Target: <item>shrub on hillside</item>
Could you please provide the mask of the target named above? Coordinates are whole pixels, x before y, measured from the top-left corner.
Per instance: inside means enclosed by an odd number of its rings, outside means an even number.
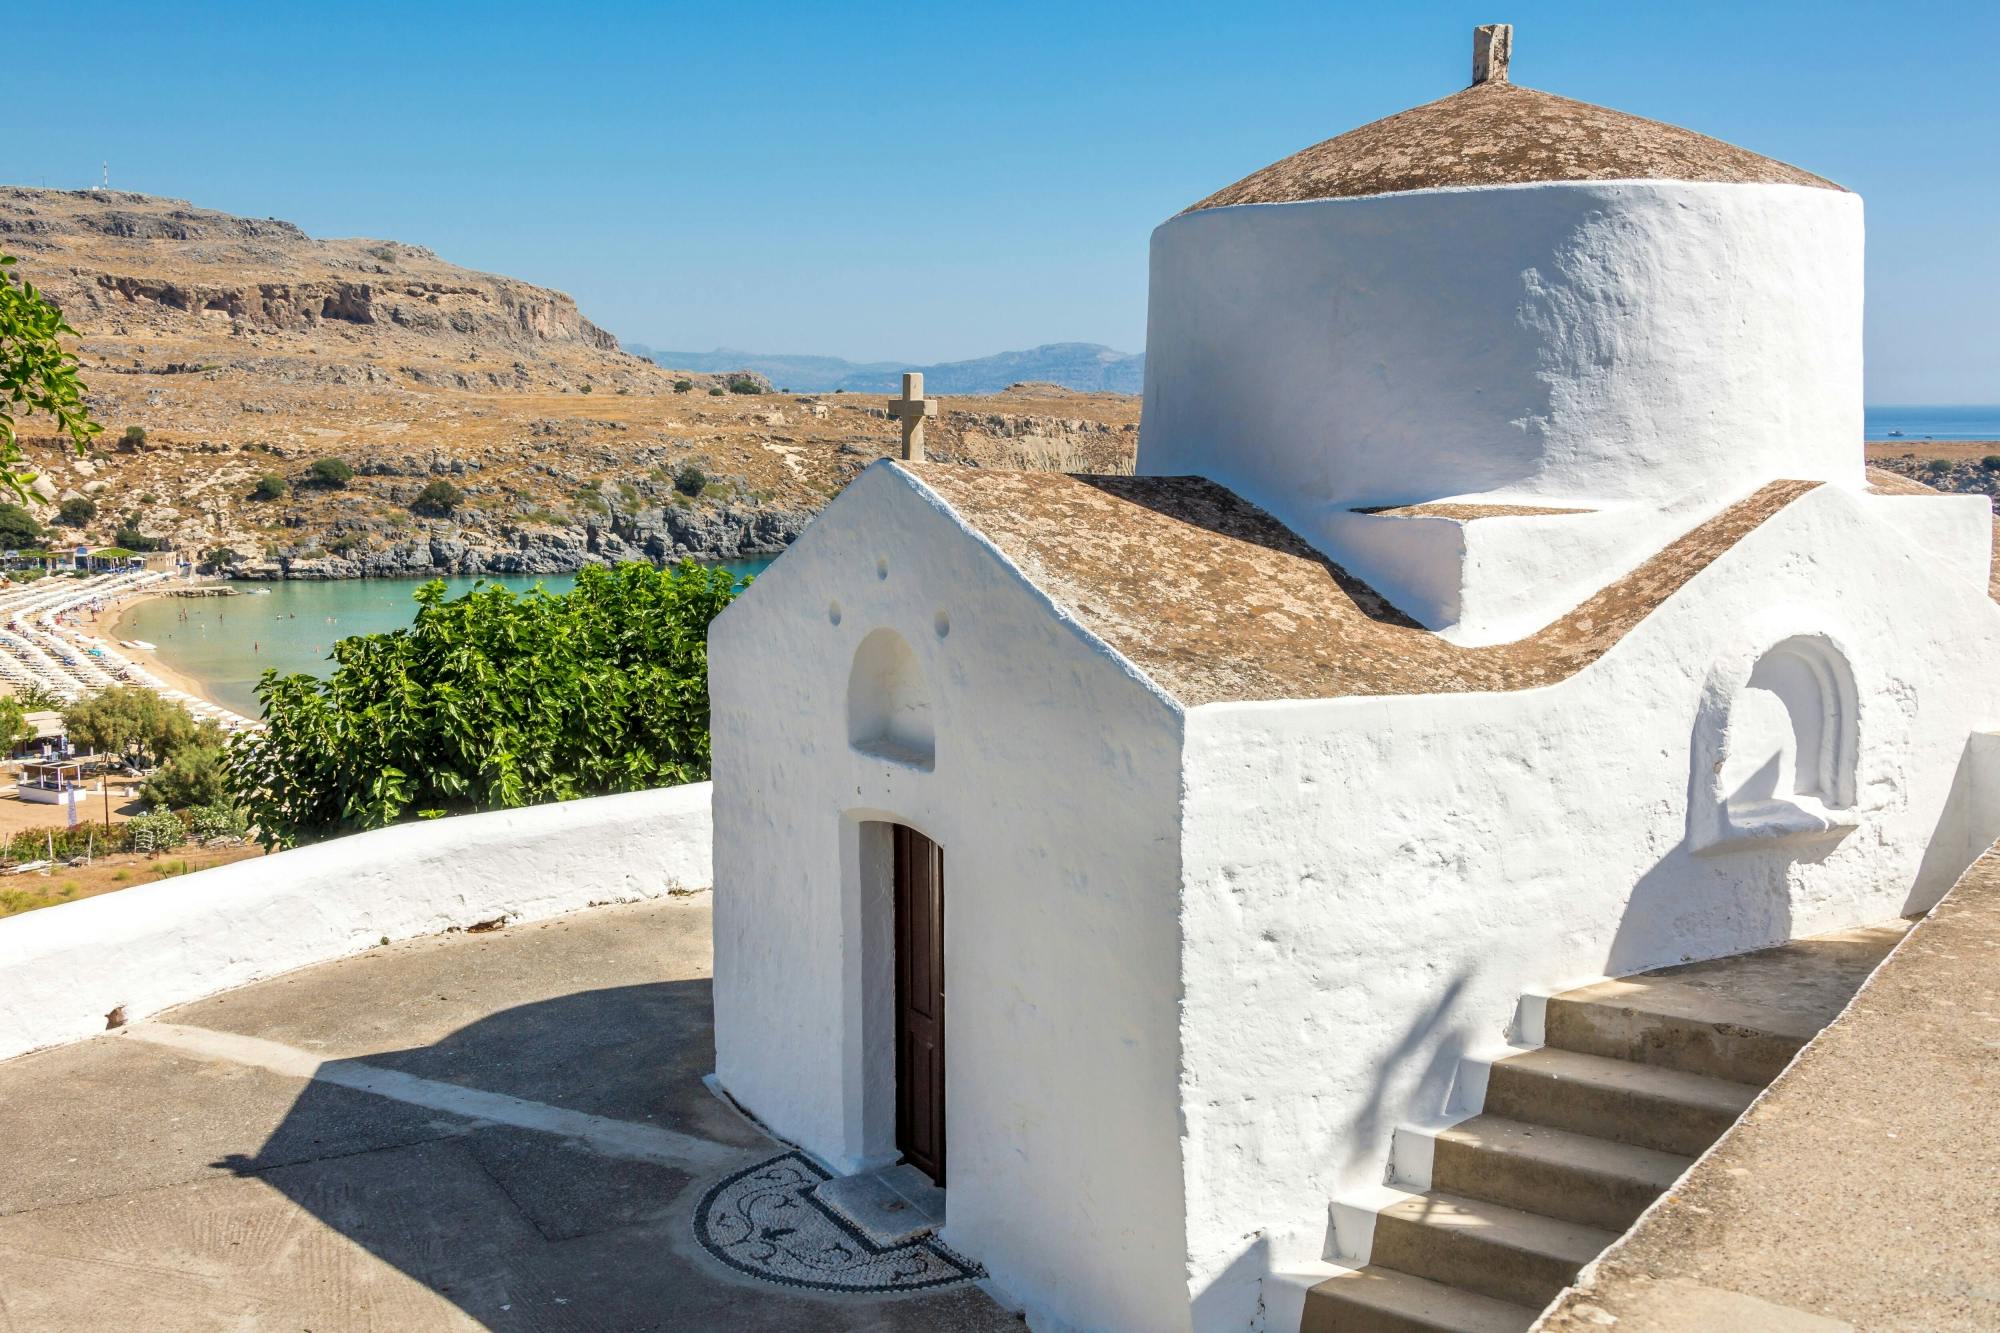
[[[314,482],[320,485],[333,488],[345,487],[356,475],[354,468],[342,459],[332,457],[319,459],[311,465],[310,474]]]
[[[677,394],[683,394],[691,391],[694,386],[691,380],[683,378],[673,382],[673,391]]]
[[[85,526],[96,517],[97,507],[94,501],[81,495],[62,501],[58,509],[57,521],[67,527],[80,528]]]
[[[736,592],[730,573],[686,563],[666,571],[642,563],[582,570],[570,593],[514,592],[486,585],[453,599],[436,580],[418,589],[416,621],[406,630],[347,638],[334,645],[332,677],[266,673],[258,687],[268,729],[236,736],[228,760],[233,799],[247,810],[267,846],[285,846],[419,818],[606,794],[704,779],[709,765],[706,630]]]
[[[284,478],[275,474],[266,474],[260,478],[251,493],[251,498],[260,501],[268,501],[282,498],[287,492],[288,486]]]
[[[1987,455],[1982,458],[1981,467],[1988,471],[2000,471],[2000,455]]]
[[[411,503],[411,509],[418,513],[438,517],[448,516],[463,500],[462,492],[448,481],[437,479],[428,483]]]
[[[129,450],[143,448],[147,442],[147,431],[143,426],[135,425],[129,425],[124,430],[121,439],[122,446]]]
[[[759,395],[765,392],[764,387],[756,380],[746,377],[736,377],[729,381],[728,388],[730,393],[745,395]]]
[[[698,463],[690,462],[680,467],[675,474],[673,484],[676,491],[690,498],[698,498],[709,484],[709,476]]]
[[[709,396],[724,396],[725,390],[721,387],[712,385],[708,390]]]
[[[23,506],[12,503],[0,503],[0,549],[16,550],[36,548],[44,539],[45,534],[41,526]]]

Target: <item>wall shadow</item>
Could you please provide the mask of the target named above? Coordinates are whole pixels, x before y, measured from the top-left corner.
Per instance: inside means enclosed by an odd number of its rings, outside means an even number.
[[[421,1107],[315,1078],[254,1153],[231,1155],[217,1165],[265,1184],[369,1254],[423,1284],[492,1330],[721,1328],[742,1291],[707,1275],[670,1247],[687,1228],[691,1174],[674,1166],[610,1155],[554,1134]],[[322,1067],[359,1065],[699,1137],[743,1152],[746,1162],[772,1146],[709,1093],[700,1080],[713,1064],[710,983],[702,979],[590,990],[508,1009],[466,1025],[433,1044],[376,1053]]]

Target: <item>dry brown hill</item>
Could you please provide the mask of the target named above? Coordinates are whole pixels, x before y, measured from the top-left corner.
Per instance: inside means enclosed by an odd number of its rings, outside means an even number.
[[[623,352],[562,293],[448,264],[426,249],[393,241],[313,239],[291,223],[235,217],[174,200],[110,191],[61,192],[0,186],[0,249],[20,257],[20,271],[60,305],[76,329],[92,410],[107,429],[93,458],[72,462],[52,440],[28,443],[61,494],[89,493],[100,511],[80,537],[103,544],[125,525],[185,548],[234,550],[240,574],[311,576],[448,571],[556,572],[595,560],[746,553],[780,548],[856,470],[897,445],[897,429],[875,397],[727,392],[726,377],[670,371]],[[949,399],[931,453],[986,465],[1129,469],[1138,418],[1137,399],[1024,385],[989,398]],[[442,476],[465,495],[450,519],[423,518],[410,508],[419,490]],[[360,474],[344,488],[309,484],[312,462],[338,457]],[[250,498],[267,473],[289,483],[284,499]]]

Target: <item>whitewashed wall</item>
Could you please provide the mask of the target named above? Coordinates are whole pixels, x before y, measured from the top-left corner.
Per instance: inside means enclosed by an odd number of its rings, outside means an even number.
[[[844,1173],[893,1160],[893,1053],[888,1041],[891,918],[883,846],[864,835],[866,821],[905,822],[941,843],[944,861],[948,1242],[985,1265],[1001,1293],[1045,1328],[1174,1330],[1188,1327],[1178,1141],[1179,861],[1179,712],[1065,616],[901,469],[879,463],[864,473],[710,631],[716,795],[715,991],[718,1079],[728,1092],[769,1125]],[[862,668],[896,684],[896,699],[848,731],[849,664],[867,643]],[[883,631],[900,636],[922,675],[914,680]]]
[[[1318,543],[1328,510],[1466,496],[1552,501],[1670,500],[1696,491],[1738,492],[1775,477],[1861,483],[1862,204],[1856,195],[1800,186],[1645,181],[1511,185],[1203,210],[1171,219],[1153,233],[1141,473],[1207,475],[1257,502]]]
[[[532,920],[599,903],[637,901],[677,889],[707,889],[711,880],[710,785],[705,783],[395,826],[0,919],[0,1058],[103,1032],[109,1012],[122,1007],[128,1020],[304,966],[362,952],[382,942],[426,935],[495,919]]]
[[[1806,496],[1749,535],[1590,668],[1556,687],[1515,693],[1208,706],[1186,718],[1184,1091],[1187,1098],[1186,1191],[1193,1291],[1206,1329],[1244,1329],[1256,1310],[1255,1269],[1320,1257],[1330,1197],[1381,1179],[1398,1122],[1438,1116],[1460,1054],[1501,1041],[1522,992],[1733,952],[1928,907],[1967,861],[1972,837],[1947,816],[1952,795],[1992,785],[1991,747],[1968,747],[1968,736],[2000,724],[2000,616],[1970,555],[1914,543],[1881,499],[1827,486]],[[1717,720],[1703,690],[1790,635],[1820,633],[1846,650],[1857,689],[1856,829],[1841,838],[1697,855],[1689,848],[1689,797],[1708,788],[1696,765],[1697,729]],[[1985,545],[1952,520],[1937,527]]]

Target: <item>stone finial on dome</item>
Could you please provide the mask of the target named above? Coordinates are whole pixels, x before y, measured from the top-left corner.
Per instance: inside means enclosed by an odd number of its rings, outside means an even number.
[[[1505,84],[1509,82],[1508,68],[1511,56],[1512,24],[1488,24],[1475,27],[1474,38],[1472,87],[1489,83]]]

